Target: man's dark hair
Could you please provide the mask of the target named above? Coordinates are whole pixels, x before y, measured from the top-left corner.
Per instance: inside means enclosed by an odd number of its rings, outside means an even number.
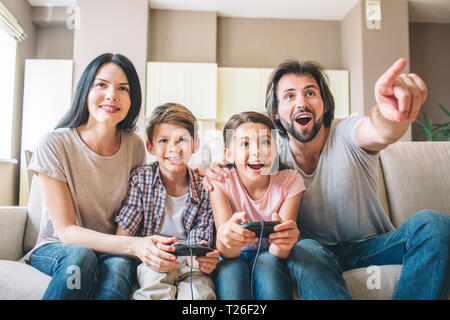
[[[273,71],[270,76],[266,90],[266,97],[265,106],[268,114],[278,129],[282,136],[286,136],[287,134],[280,120],[276,118],[278,111],[278,105],[279,101],[277,95],[277,90],[279,81],[285,74],[294,74],[299,76],[304,75],[311,75],[316,81],[319,87],[324,106],[324,115],[323,122],[326,127],[330,127],[334,116],[334,111],[335,107],[334,100],[328,85],[328,79],[323,70],[324,70],[322,66],[316,62],[312,61],[299,62],[298,60],[289,59],[280,63]]]
[[[123,70],[127,78],[129,85],[129,92],[131,105],[126,117],[121,122],[117,124],[117,129],[129,131],[133,131],[140,111],[142,99],[140,82],[136,71],[133,65],[129,59],[119,54],[106,53],[97,57],[91,61],[84,71],[77,85],[71,107],[57,125],[56,128],[70,128],[77,127],[87,122],[89,117],[88,104],[88,96],[98,70],[105,64],[110,62],[115,64]]]

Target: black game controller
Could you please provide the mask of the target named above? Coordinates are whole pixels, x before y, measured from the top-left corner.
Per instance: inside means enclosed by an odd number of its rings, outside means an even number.
[[[275,232],[273,228],[277,225],[281,223],[280,222],[274,221],[259,221],[255,222],[245,222],[241,223],[241,226],[248,230],[255,232],[255,233],[257,237],[268,238],[271,233]],[[260,235],[261,231],[262,228],[263,232],[262,230],[262,236]]]
[[[172,245],[177,250],[174,252],[170,252],[176,256],[204,256],[209,252],[213,251],[213,249],[207,246],[202,244],[194,245],[186,245],[178,243]]]

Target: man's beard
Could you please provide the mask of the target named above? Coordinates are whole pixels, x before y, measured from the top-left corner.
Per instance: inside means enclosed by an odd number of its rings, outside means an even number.
[[[294,125],[295,121],[294,116],[292,118],[290,123],[287,122],[280,117],[280,121],[282,125],[286,131],[288,133],[300,142],[305,143],[311,141],[317,134],[322,126],[323,122],[323,114],[320,118],[315,121],[313,116],[311,117],[311,121],[314,121],[312,127],[308,133],[308,129],[299,131],[297,130],[296,129]]]

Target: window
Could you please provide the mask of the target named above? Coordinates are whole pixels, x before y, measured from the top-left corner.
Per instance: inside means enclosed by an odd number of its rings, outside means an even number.
[[[0,77],[0,137],[0,159],[11,159],[12,130],[13,116],[14,94],[15,74],[17,42],[8,34],[4,30],[0,28],[0,68],[1,72]]]

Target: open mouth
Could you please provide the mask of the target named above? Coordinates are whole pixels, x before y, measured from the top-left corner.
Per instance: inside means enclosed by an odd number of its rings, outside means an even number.
[[[264,166],[265,165],[261,162],[249,162],[248,164],[247,162],[247,166],[253,170],[257,171],[261,170]]]
[[[306,126],[311,122],[312,118],[310,115],[306,114],[303,114],[301,115],[294,120],[301,126]]]

